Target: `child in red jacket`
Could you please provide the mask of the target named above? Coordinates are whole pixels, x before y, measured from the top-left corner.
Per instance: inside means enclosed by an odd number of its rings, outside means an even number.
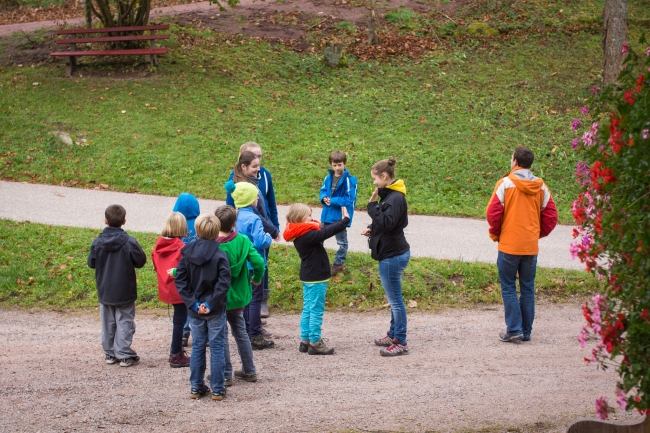
[[[174,309],[172,339],[169,360],[171,368],[189,367],[190,359],[186,354],[182,346],[183,328],[188,315],[186,307],[176,288],[174,279],[176,268],[181,258],[181,250],[185,245],[181,238],[186,237],[188,233],[186,218],[180,212],[174,212],[168,217],[162,232],[162,236],[157,239],[156,244],[152,252],[152,259],[158,282],[158,296],[161,301],[173,305]]]

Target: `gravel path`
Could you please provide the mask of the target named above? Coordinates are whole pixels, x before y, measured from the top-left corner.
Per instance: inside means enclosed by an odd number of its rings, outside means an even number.
[[[582,319],[578,305],[546,305],[539,305],[532,342],[518,344],[500,343],[496,337],[502,326],[502,309],[497,306],[471,310],[454,310],[433,314],[413,314],[409,316],[410,355],[391,359],[381,358],[371,341],[388,327],[389,311],[359,314],[325,313],[324,334],[337,349],[335,356],[315,357],[297,352],[298,315],[271,316],[268,329],[276,334],[277,349],[254,353],[260,378],[257,383],[234,382],[223,402],[189,399],[189,369],[172,369],[166,364],[172,326],[164,311],[158,316],[148,313],[138,315],[134,346],[143,360],[139,365],[128,369],[104,364],[100,341],[99,313],[49,313],[0,310],[0,432],[115,432],[163,431],[176,432],[231,431],[443,431],[505,431],[514,427],[526,432],[561,432],[578,416],[593,415],[594,400],[601,395],[613,396],[615,375],[585,366],[576,338]],[[233,360],[236,369],[240,364],[236,355]]]

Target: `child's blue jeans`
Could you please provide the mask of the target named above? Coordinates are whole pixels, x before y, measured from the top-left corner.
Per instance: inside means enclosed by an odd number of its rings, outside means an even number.
[[[380,279],[390,306],[391,314],[390,328],[387,334],[390,338],[397,339],[401,345],[407,344],[407,315],[402,293],[402,275],[410,259],[410,250],[405,253],[379,261],[379,271]]]
[[[225,391],[224,382],[225,359],[224,356],[224,344],[226,336],[226,312],[221,314],[215,315],[207,315],[199,318],[190,316],[190,324],[193,341],[190,362],[190,380],[192,388],[202,388],[204,384],[204,379],[206,367],[206,348],[209,343],[210,350],[210,386],[213,392]]]
[[[308,340],[313,343],[320,341],[321,337],[321,330],[325,306],[325,298],[328,282],[302,282],[303,286],[303,309],[300,322],[301,336],[301,340],[305,341]]]

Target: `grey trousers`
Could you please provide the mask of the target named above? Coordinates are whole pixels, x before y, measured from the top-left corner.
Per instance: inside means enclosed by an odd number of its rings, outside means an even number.
[[[102,325],[102,346],[105,354],[109,355],[121,360],[133,357],[137,355],[135,351],[131,349],[132,340],[136,328],[134,320],[135,312],[135,304],[120,307],[105,305],[100,303],[100,317]]]

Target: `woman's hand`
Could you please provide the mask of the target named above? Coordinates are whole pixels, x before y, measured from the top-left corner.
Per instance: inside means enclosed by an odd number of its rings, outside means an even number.
[[[346,207],[341,207],[342,218],[349,218],[349,215],[348,211]]]
[[[362,230],[361,234],[365,236],[370,237],[371,231],[371,229],[367,228],[363,230]]]
[[[370,197],[369,202],[372,202],[377,201],[378,193],[378,188],[375,188],[375,189],[372,194],[371,199]]]

